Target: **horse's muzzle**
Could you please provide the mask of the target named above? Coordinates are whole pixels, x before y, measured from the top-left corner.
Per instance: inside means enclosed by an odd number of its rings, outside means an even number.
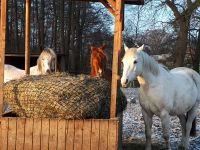
[[[46,71],[46,74],[50,74],[51,72],[50,68],[49,70],[48,68]]]
[[[125,88],[127,87],[128,83],[128,79],[126,79],[125,82],[121,82],[122,87]]]

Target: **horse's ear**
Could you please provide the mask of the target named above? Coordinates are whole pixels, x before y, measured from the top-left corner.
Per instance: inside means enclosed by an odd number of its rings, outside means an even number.
[[[90,46],[91,51],[94,51],[95,48],[92,46]]]
[[[137,49],[137,51],[143,51],[144,49],[144,43],[142,46]]]
[[[106,44],[103,44],[101,47],[101,49],[105,50],[106,46]]]
[[[124,48],[125,52],[129,50],[127,49],[129,49],[125,43],[124,44]]]

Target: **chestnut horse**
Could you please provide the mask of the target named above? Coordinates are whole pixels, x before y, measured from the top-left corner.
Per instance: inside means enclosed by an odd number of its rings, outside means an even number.
[[[106,79],[107,80],[111,81],[112,76],[112,72],[111,70],[107,68],[107,57],[105,51],[106,45],[102,45],[101,47],[95,47],[91,46],[91,57],[90,61],[91,65],[91,70],[90,75],[94,77],[102,77]]]

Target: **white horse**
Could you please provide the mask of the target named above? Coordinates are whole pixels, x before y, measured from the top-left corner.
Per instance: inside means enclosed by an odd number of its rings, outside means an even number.
[[[126,87],[129,82],[137,78],[140,84],[140,104],[142,108],[142,112],[144,119],[145,126],[146,144],[146,150],[151,150],[151,137],[152,117],[154,114],[160,117],[162,125],[163,131],[163,136],[167,145],[168,149],[171,149],[169,139],[169,132],[170,124],[169,126],[170,119],[170,115],[176,115],[179,117],[182,128],[182,139],[179,147],[185,149],[189,148],[189,138],[192,122],[197,114],[196,110],[200,99],[200,76],[198,73],[191,69],[183,67],[176,68],[169,71],[166,68],[159,64],[151,57],[143,51],[144,45],[138,48],[128,48],[125,44],[125,54],[122,60],[123,66],[123,74],[121,80],[122,87]],[[188,114],[186,119],[186,113]]]
[[[38,75],[51,73],[56,71],[57,59],[57,57],[55,53],[52,49],[48,48],[45,48],[41,53],[37,61],[37,65],[32,67],[30,67],[30,75]],[[25,76],[25,71],[16,67],[11,65],[5,64],[4,67],[4,82],[8,82],[8,81],[21,78]]]

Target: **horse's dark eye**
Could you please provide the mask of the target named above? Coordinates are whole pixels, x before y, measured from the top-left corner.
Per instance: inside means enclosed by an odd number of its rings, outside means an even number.
[[[136,64],[138,62],[136,60],[132,63]]]

